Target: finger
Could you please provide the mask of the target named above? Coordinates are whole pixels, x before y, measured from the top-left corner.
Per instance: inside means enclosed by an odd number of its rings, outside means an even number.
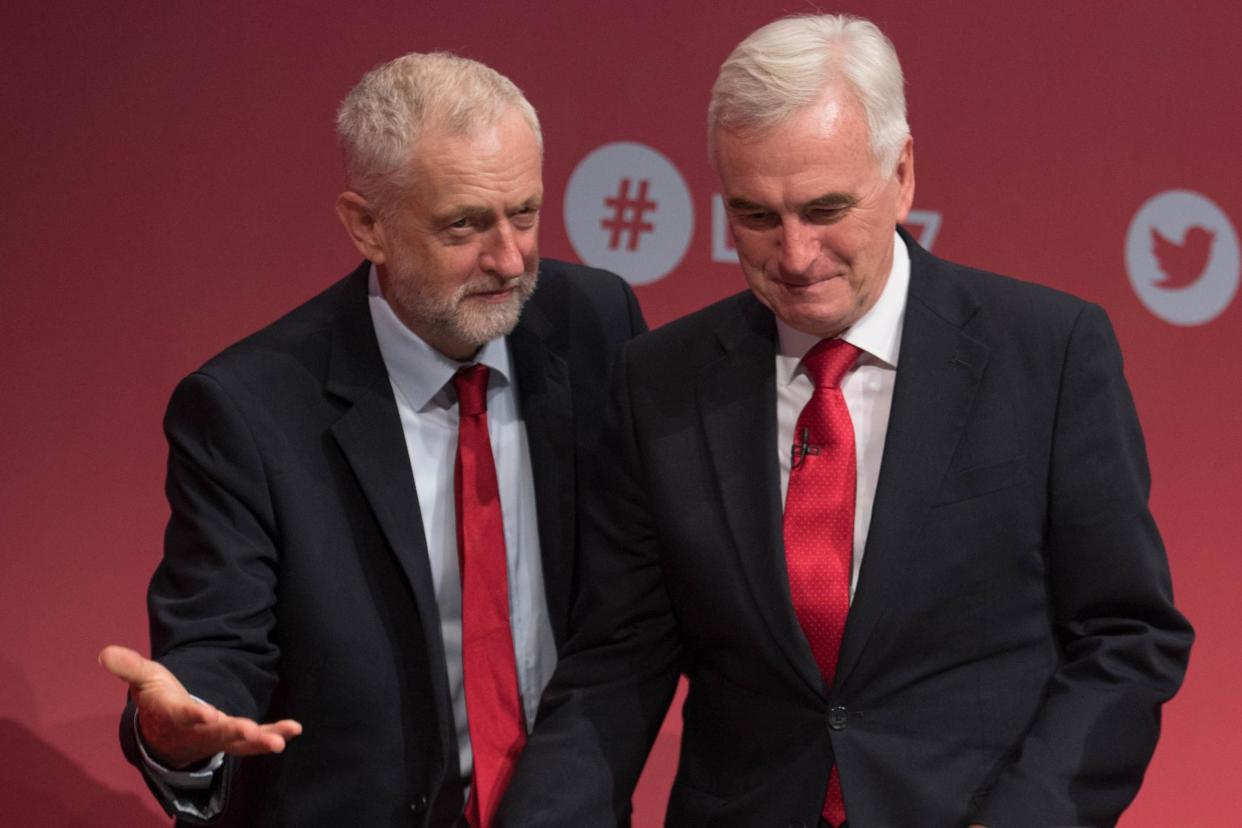
[[[263,731],[246,738],[233,741],[224,746],[223,751],[231,755],[246,756],[279,753],[283,751],[287,745],[287,740],[279,734],[273,732]]]
[[[269,745],[265,743],[241,742],[231,744],[222,749],[225,754],[238,757],[278,754],[283,752],[285,745],[284,740],[280,740],[275,744]]]
[[[274,735],[286,740],[300,735],[303,729],[301,724],[295,720],[285,719],[270,723],[260,724],[246,718],[225,716],[217,726],[216,732],[231,742],[255,741],[262,740],[265,735]]]
[[[286,719],[260,726],[262,731],[275,733],[286,739],[289,739],[301,735],[303,728],[299,721]]]
[[[283,736],[302,736],[302,722],[292,719],[280,719],[282,720],[272,722],[272,724],[262,726],[271,727]]]
[[[253,741],[262,733],[259,723],[245,717],[234,717],[221,714],[216,721],[196,728],[196,732],[200,738],[209,739],[219,745],[218,749],[226,749],[229,745]]]
[[[116,645],[109,645],[102,650],[98,657],[99,663],[106,669],[114,675],[133,686],[137,686],[151,679],[155,663],[145,658],[132,649]]]
[[[288,741],[301,734],[303,729],[301,724],[295,720],[285,719],[276,722],[258,725],[250,720],[236,722],[235,738],[222,748],[227,753],[235,755],[253,755],[282,752],[287,746]]]

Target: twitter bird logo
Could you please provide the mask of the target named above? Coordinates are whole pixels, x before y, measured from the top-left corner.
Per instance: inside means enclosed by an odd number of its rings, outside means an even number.
[[[1232,220],[1218,205],[1201,193],[1188,190],[1167,190],[1151,197],[1140,207],[1131,222],[1125,244],[1126,267],[1131,284],[1138,297],[1151,313],[1165,322],[1180,326],[1202,325],[1216,318],[1230,306],[1242,280],[1242,252]]]
[[[1163,236],[1155,226],[1151,227],[1152,251],[1165,278],[1157,283],[1162,288],[1168,290],[1183,288],[1197,281],[1204,271],[1208,262],[1215,234],[1206,228],[1196,225],[1187,229],[1183,242],[1179,244]]]

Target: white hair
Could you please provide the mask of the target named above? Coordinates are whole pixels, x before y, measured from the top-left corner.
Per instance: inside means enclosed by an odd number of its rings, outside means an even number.
[[[350,92],[337,110],[336,127],[343,149],[349,187],[383,205],[389,203],[391,194],[402,187],[403,173],[413,154],[418,136],[431,125],[464,135],[494,122],[511,109],[516,109],[530,126],[542,152],[542,137],[537,115],[519,88],[504,76],[481,63],[445,52],[408,54],[373,68]]]
[[[827,86],[843,79],[856,96],[867,118],[872,153],[886,178],[892,174],[909,133],[901,67],[891,41],[870,21],[848,15],[795,15],[767,24],[744,39],[723,63],[712,91],[708,114],[709,154],[713,155],[716,130],[758,132],[780,124],[820,98]]]

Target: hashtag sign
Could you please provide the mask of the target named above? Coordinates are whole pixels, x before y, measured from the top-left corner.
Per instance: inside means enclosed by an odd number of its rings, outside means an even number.
[[[657,203],[648,198],[649,181],[644,179],[639,182],[637,195],[631,198],[630,194],[631,180],[627,178],[620,178],[618,195],[604,198],[605,206],[613,211],[612,216],[601,219],[600,224],[603,229],[610,231],[609,248],[615,251],[620,246],[622,233],[628,234],[626,249],[630,251],[637,251],[641,234],[654,231],[654,225],[643,219],[647,212],[656,209]]]

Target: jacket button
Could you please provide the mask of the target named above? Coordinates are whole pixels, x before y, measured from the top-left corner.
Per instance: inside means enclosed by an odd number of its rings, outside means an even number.
[[[831,730],[840,731],[845,729],[847,724],[848,716],[846,709],[842,706],[837,705],[830,708],[828,716],[828,723]]]
[[[427,809],[429,802],[428,797],[424,794],[419,794],[410,805],[410,810],[416,814],[421,814]]]

